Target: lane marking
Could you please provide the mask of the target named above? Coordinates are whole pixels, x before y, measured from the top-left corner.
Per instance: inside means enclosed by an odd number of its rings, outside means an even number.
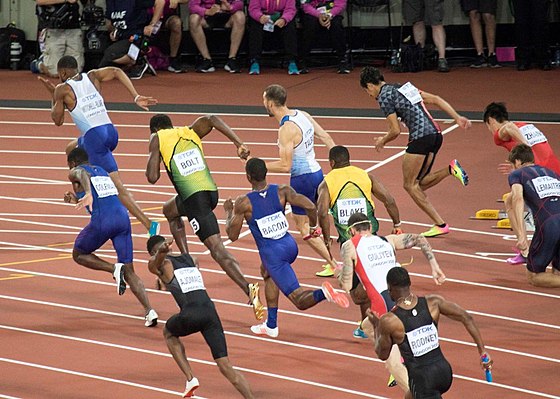
[[[37,276],[30,274],[12,273],[11,273],[9,277],[1,277],[0,280],[1,281],[11,280],[28,278],[35,277]]]
[[[51,261],[55,260],[58,261],[62,259],[71,259],[73,255],[64,255],[53,258],[45,258],[29,260],[13,262],[3,263],[0,264],[0,267],[4,268],[7,266],[21,265],[26,264],[39,263]],[[21,272],[25,273],[25,270]],[[32,273],[35,274],[37,273]]]

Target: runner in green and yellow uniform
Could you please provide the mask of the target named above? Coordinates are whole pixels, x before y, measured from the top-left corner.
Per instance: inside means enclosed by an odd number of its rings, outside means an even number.
[[[245,160],[250,154],[249,150],[227,124],[219,116],[209,115],[198,118],[191,126],[174,128],[168,115],[158,114],[151,118],[150,123],[151,136],[146,174],[149,183],[154,184],[160,179],[160,163],[163,162],[169,177],[178,194],[163,205],[163,212],[169,223],[171,232],[181,253],[188,253],[185,225],[181,217],[186,216],[194,232],[209,250],[213,259],[217,261],[226,274],[249,296],[256,317],[260,320],[263,315],[263,308],[258,295],[258,283],[249,284],[241,272],[238,261],[226,250],[221,239],[217,220],[213,211],[218,203],[218,191],[205,159],[202,147],[202,139],[215,128],[236,145],[238,157]]]

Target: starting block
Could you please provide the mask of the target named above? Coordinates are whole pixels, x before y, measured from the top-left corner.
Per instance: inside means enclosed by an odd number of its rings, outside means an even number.
[[[492,226],[492,228],[497,229],[507,229],[511,230],[511,223],[509,219],[507,218],[499,220],[498,221],[495,226]]]
[[[497,200],[495,201],[499,203],[504,203],[506,198],[506,197],[510,195],[510,193],[507,193],[503,194],[501,198]]]
[[[484,209],[477,211],[474,217],[470,217],[470,219],[481,220],[498,220],[505,219],[508,217],[506,211],[502,210],[487,209]]]

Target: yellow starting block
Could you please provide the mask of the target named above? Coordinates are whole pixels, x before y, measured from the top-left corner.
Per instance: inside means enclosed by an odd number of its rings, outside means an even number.
[[[498,229],[510,229],[511,231],[511,224],[509,219],[507,218],[503,219],[498,221],[495,227],[494,225],[493,228]]]
[[[502,210],[487,209],[484,209],[477,211],[474,217],[471,217],[471,219],[482,220],[496,220],[505,219],[508,217],[506,212]]]
[[[504,203],[506,198],[506,197],[510,195],[509,191],[508,193],[503,194],[501,198],[496,201],[499,203]]]

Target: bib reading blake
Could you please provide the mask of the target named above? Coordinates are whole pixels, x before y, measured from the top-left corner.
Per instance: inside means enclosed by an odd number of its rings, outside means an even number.
[[[275,240],[282,238],[288,231],[288,223],[286,218],[283,212],[279,211],[271,215],[264,217],[260,219],[256,219],[256,222],[262,237]]]
[[[347,225],[349,217],[353,214],[359,212],[367,214],[366,207],[366,198],[352,198],[350,199],[337,199],[337,205],[338,221],[340,224]]]

